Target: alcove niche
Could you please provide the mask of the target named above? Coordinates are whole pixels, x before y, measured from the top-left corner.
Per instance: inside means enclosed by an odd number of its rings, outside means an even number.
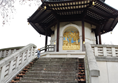
[[[62,50],[80,50],[80,36],[78,35],[80,35],[79,31],[76,27],[72,26],[69,26],[65,28],[63,32],[63,38],[62,43],[63,41]]]

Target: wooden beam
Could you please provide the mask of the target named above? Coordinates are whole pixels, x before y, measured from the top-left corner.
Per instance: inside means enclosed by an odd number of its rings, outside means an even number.
[[[47,18],[51,15],[52,12],[50,11],[44,18],[44,13],[45,15],[44,11],[43,14],[42,12],[40,16],[38,17],[37,17],[36,21],[40,23],[41,21],[41,23]],[[43,18],[38,19],[40,18],[39,17],[43,17]],[[46,14],[47,12],[45,10]]]
[[[82,42],[85,42],[85,35],[84,24],[84,20],[82,20]]]
[[[104,30],[105,26],[106,26],[109,19],[108,19],[102,24],[104,24],[101,30],[102,32]]]
[[[96,43],[97,44],[98,44],[98,40],[97,33],[95,31]]]
[[[56,51],[59,52],[59,32],[60,22],[58,20],[57,25],[57,40],[56,47]]]
[[[82,21],[82,51],[85,51],[85,46],[84,48],[85,40],[85,33],[84,22],[84,18]]]
[[[115,17],[114,20],[112,22],[110,28],[109,26],[109,30],[112,30],[115,20],[116,21]],[[108,30],[107,29],[107,31],[108,31]]]
[[[94,29],[96,40],[96,44],[98,44],[98,38],[99,30],[99,26],[97,26],[95,30]]]
[[[39,34],[43,34],[44,36],[44,34],[40,32],[39,28],[33,23],[31,22],[29,22]]]
[[[97,5],[93,6],[100,10],[108,14],[110,15],[108,16],[113,15],[107,11],[106,11],[98,6]]]
[[[99,34],[98,32],[99,38],[99,44],[102,44],[101,39],[101,31],[99,27]]]
[[[57,22],[57,20],[53,19],[55,20],[53,20],[46,25],[47,30],[48,29],[55,25]]]
[[[107,16],[103,14],[102,14],[99,12],[93,10],[89,8],[88,10],[104,18],[107,19],[110,17],[113,17],[110,15],[111,16]]]
[[[92,23],[93,24],[98,24],[98,26],[101,22],[100,21],[89,16],[86,16],[85,19],[85,21],[88,21]]]
[[[45,49],[45,52],[47,51],[47,41],[48,41],[48,37],[46,32],[46,35],[45,35],[45,47],[46,49]],[[46,31],[47,32],[47,31]]]

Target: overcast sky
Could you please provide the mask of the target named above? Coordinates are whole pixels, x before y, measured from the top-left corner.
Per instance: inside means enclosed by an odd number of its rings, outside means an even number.
[[[41,36],[40,38],[40,34],[35,31],[31,25],[28,25],[27,18],[29,18],[35,11],[38,7],[39,6],[34,6],[34,5],[30,7],[27,5],[19,5],[17,2],[15,6],[16,7],[16,11],[14,15],[14,19],[6,25],[3,28],[2,23],[0,23],[0,49],[3,48],[11,47],[20,46],[24,46],[30,43],[31,43],[35,44],[38,48],[43,47],[45,44],[45,37],[41,35]],[[102,35],[102,43],[105,44],[111,44],[118,45],[118,38],[117,40],[118,32],[118,24],[112,32],[112,33],[113,34],[109,33]],[[113,0],[106,0],[106,3],[118,10],[118,7],[117,2],[113,2]],[[2,22],[2,20],[0,20],[0,22]],[[1,19],[1,15],[0,17]],[[49,39],[48,41],[50,41]]]

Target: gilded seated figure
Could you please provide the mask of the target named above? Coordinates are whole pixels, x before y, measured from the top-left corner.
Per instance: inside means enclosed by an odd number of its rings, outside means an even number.
[[[63,47],[63,50],[79,50],[80,48],[80,43],[79,39],[80,41],[79,36],[79,32],[69,31],[70,32],[65,32],[63,36],[64,36],[63,45],[62,49]]]

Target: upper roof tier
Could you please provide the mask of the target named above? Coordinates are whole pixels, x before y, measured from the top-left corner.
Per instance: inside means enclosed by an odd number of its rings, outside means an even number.
[[[79,21],[84,20],[86,22],[90,23],[99,27],[101,31],[101,33],[105,33],[113,30],[118,21],[118,10],[115,9],[104,3],[105,0],[43,0],[42,3],[42,4],[28,20],[28,21],[38,32],[39,33],[44,35],[47,34],[49,36],[54,32],[51,29],[51,27],[55,25],[58,21],[62,22],[69,21]],[[46,29],[47,31],[48,29],[48,33],[46,33]]]
[[[44,2],[54,2],[67,1],[72,1],[73,0],[69,0],[41,0],[42,2],[46,1]],[[104,0],[98,0],[104,2],[106,1]],[[79,1],[83,1],[82,0],[78,0]],[[78,1],[76,0],[74,0],[73,1]],[[83,0],[84,1],[85,1],[87,0]],[[94,1],[95,0],[93,0],[93,1]]]

